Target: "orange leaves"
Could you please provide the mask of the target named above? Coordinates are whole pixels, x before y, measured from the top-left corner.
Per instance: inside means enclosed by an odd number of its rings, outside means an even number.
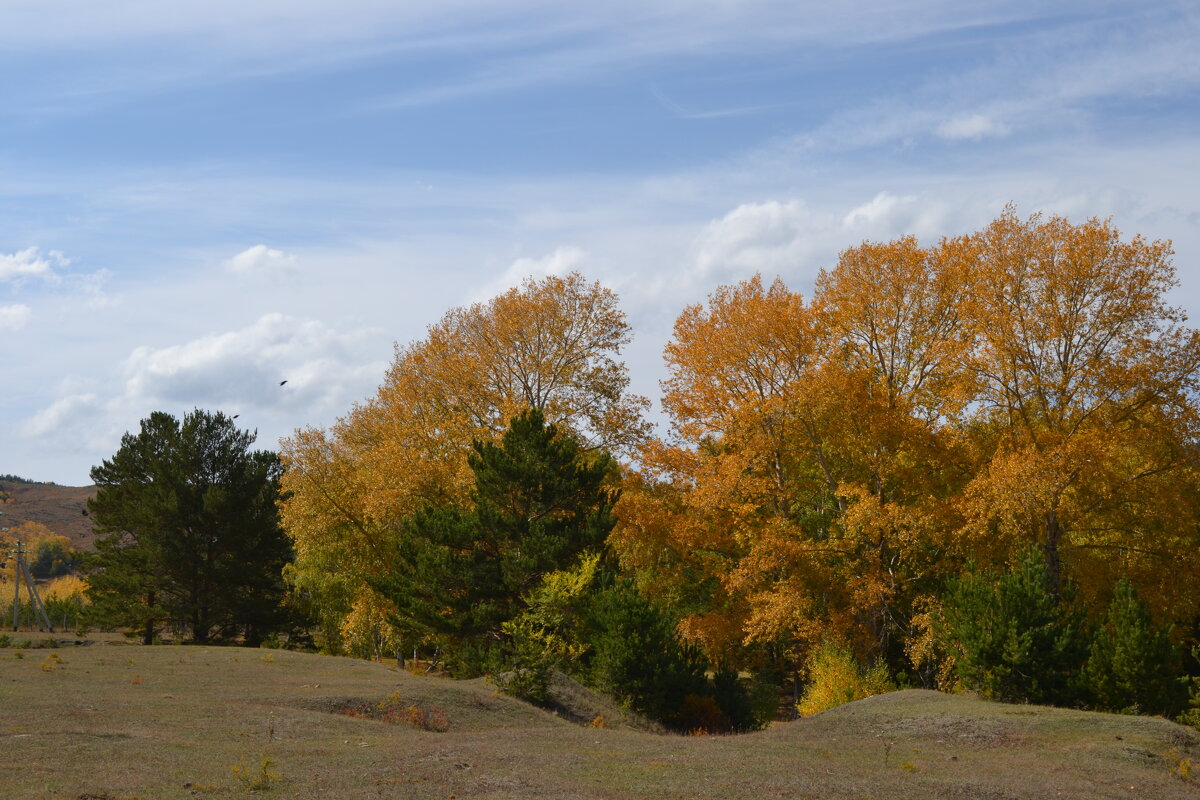
[[[979,402],[1007,417],[1008,424],[1036,442],[1042,429],[1065,432],[1087,421],[1096,410],[1106,409],[1114,415],[1148,402],[1181,402],[1183,392],[1195,388],[1200,355],[1196,350],[1196,332],[1181,330],[1182,312],[1166,305],[1165,295],[1176,283],[1169,242],[1147,243],[1139,237],[1124,243],[1111,224],[1094,219],[1077,226],[1058,216],[1044,221],[1039,214],[1022,223],[1011,207],[978,236],[979,255],[971,274],[972,291],[969,306],[974,344],[967,366],[979,377]]]
[[[1195,399],[1200,383],[1200,337],[1164,299],[1176,282],[1169,242],[1123,241],[1111,224],[1094,219],[1077,226],[1059,217],[1019,219],[1011,207],[981,232],[922,246],[912,237],[851,247],[818,278],[811,304],[777,280],[767,288],[759,277],[714,291],[706,305],[685,308],[665,352],[664,407],[673,419],[677,440],[647,448],[642,462],[659,485],[643,485],[641,500],[627,494],[622,506],[647,519],[662,485],[672,487],[671,513],[658,513],[653,541],[670,543],[678,571],[704,575],[715,604],[740,610],[743,639],[778,642],[805,640],[824,628],[851,625],[870,632],[881,649],[904,630],[918,598],[939,590],[940,581],[966,559],[1001,560],[1031,540],[1043,545],[1055,573],[1068,572],[1094,597],[1118,574],[1165,575],[1178,563],[1195,564],[1200,488],[1194,464],[1200,424]],[[1177,620],[1200,609],[1200,591],[1157,592]],[[636,535],[629,526],[616,547],[632,551]]]
[[[687,439],[696,440],[706,435],[724,434],[746,407],[759,410],[759,423],[767,423],[781,410],[773,407],[785,395],[787,388],[803,375],[815,352],[813,319],[799,294],[792,293],[778,280],[765,290],[758,276],[735,287],[721,287],[711,296],[707,309],[697,305],[686,308],[676,322],[674,337],[663,353],[671,374],[663,383],[663,405]]]
[[[564,277],[550,276],[540,281],[528,281],[488,302],[452,310],[430,329],[427,339],[397,350],[397,358],[380,393],[386,408],[402,397],[425,422],[416,434],[446,430],[451,441],[498,435],[521,410],[533,407],[544,411],[548,422],[566,425],[583,437],[588,446],[620,450],[638,444],[647,429],[640,416],[648,404],[644,399],[627,393],[628,379],[623,363],[613,358],[632,337],[614,293],[573,273]]]
[[[906,237],[886,244],[867,242],[843,252],[832,272],[822,271],[817,281],[817,298],[823,323],[836,332],[841,361],[849,370],[866,370],[885,394],[889,405],[906,404],[927,419],[936,419],[955,413],[963,401],[960,358],[965,346],[961,308],[968,287],[964,275],[975,249],[969,238],[945,240],[933,248],[921,248],[914,237]]]
[[[1200,376],[1200,334],[1183,326],[1183,312],[1166,305],[1166,294],[1176,283],[1169,242],[1147,242],[1138,236],[1125,243],[1110,223],[1094,219],[1075,226],[1061,217],[1018,219],[1011,207],[977,236],[979,254],[970,274],[972,290],[966,308],[971,323],[972,345],[964,364],[976,377],[977,394],[970,418],[982,446],[972,482],[962,498],[972,542],[999,536],[1009,548],[1022,540],[1042,544],[1057,577],[1059,561],[1080,584],[1085,597],[1096,598],[1108,590],[1114,577],[1157,561],[1157,572],[1192,563],[1196,509],[1191,449],[1197,427],[1195,394]],[[1193,614],[1200,597],[1189,600]]]

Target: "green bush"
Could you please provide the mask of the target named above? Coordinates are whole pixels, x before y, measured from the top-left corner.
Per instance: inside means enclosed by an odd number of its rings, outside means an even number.
[[[752,682],[748,685],[733,668],[723,667],[714,672],[711,683],[711,692],[718,706],[728,721],[727,730],[735,732],[746,732],[763,727],[773,716],[777,701],[777,687],[768,687],[775,696],[768,713],[763,714],[760,694],[762,683]]]
[[[570,672],[579,665],[591,646],[580,637],[586,633],[585,616],[594,596],[594,587],[600,570],[598,553],[584,554],[574,569],[555,571],[545,575],[537,587],[525,596],[526,610],[515,618],[502,624],[502,630],[508,639],[503,668],[491,678],[503,691],[538,704],[547,703],[550,674],[555,670]]]
[[[668,727],[679,729],[685,724],[681,717],[685,699],[690,695],[702,696],[710,694],[705,676],[706,662],[699,649],[680,641],[674,621],[627,583],[620,583],[598,594],[590,610],[591,645],[590,682],[632,710],[658,720]]]
[[[44,540],[38,543],[35,558],[29,565],[29,570],[33,577],[40,580],[63,576],[72,572],[79,568],[79,556],[67,547],[63,542],[54,540]]]

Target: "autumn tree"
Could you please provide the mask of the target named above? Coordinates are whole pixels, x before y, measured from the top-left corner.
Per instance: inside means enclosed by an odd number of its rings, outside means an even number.
[[[395,610],[369,586],[368,579],[392,574],[403,565],[394,560],[406,520],[423,506],[468,508],[473,479],[468,463],[473,441],[496,441],[514,416],[531,407],[575,438],[587,452],[628,452],[647,436],[648,427],[642,416],[648,401],[628,391],[629,379],[618,352],[632,337],[614,292],[574,274],[527,281],[489,301],[451,310],[429,329],[424,339],[396,347],[395,359],[376,395],[354,408],[328,430],[304,429],[282,443],[282,456],[288,467],[283,484],[290,494],[282,509],[286,528],[296,544],[297,563],[288,575],[298,590],[313,597],[323,612],[327,644],[337,648],[344,642],[357,645],[391,635],[386,619]]]
[[[648,448],[640,491],[626,492],[616,543],[627,564],[637,569],[671,563],[703,568],[713,580],[711,607],[685,620],[685,630],[711,648],[753,643],[793,650],[793,664],[803,660],[804,649],[830,635],[841,637],[854,628],[861,649],[896,656],[914,597],[930,588],[940,542],[954,526],[948,499],[956,483],[953,448],[946,424],[964,402],[962,372],[956,360],[963,347],[959,311],[969,241],[954,240],[926,251],[909,238],[889,245],[868,244],[844,252],[835,269],[820,276],[811,305],[778,281],[766,289],[759,278],[716,290],[706,305],[686,308],[666,349],[665,407],[673,418],[678,441]],[[643,544],[656,537],[667,546],[647,554]]]
[[[1031,541],[1039,544],[1055,591],[1070,574],[1088,605],[1103,597],[1119,575],[1128,575],[1158,615],[1183,622],[1196,615],[1200,581],[1162,581],[1172,564],[1194,570],[1198,530],[1196,387],[1200,340],[1164,298],[1175,282],[1168,243],[1123,239],[1109,223],[1093,220],[1076,226],[1060,218],[1019,220],[1011,208],[983,231],[923,246],[911,237],[850,247],[818,280],[810,303],[777,281],[767,288],[759,277],[714,291],[706,304],[685,309],[665,350],[664,408],[673,420],[673,438],[649,444],[622,500],[613,544],[642,586],[686,614],[681,629],[711,651],[746,654],[747,645],[787,654],[793,662],[827,634],[848,640],[862,656],[884,655],[894,668],[903,666],[901,643],[950,578],[972,558],[985,566],[1006,564]]]
[[[1156,606],[1178,620],[1196,614],[1200,598],[1178,571],[1193,575],[1197,540],[1196,382],[1200,376],[1200,333],[1185,326],[1184,312],[1167,304],[1165,295],[1177,284],[1169,242],[1149,242],[1137,236],[1125,242],[1110,222],[1093,219],[1077,226],[1060,217],[1019,219],[1011,207],[979,234],[969,280],[971,289],[965,305],[973,342],[964,362],[976,381],[965,429],[978,447],[978,464],[963,497],[967,539],[981,552],[997,546],[1010,552],[1031,541],[1043,549],[1055,588],[1070,571],[1091,603],[1104,595],[1120,575],[1128,576]],[[1172,582],[1160,579],[1168,570],[1177,574]]]
[[[798,564],[817,569],[811,538],[797,532],[807,523],[823,529],[821,510],[795,504],[796,495],[825,496],[826,484],[803,453],[806,421],[793,390],[812,369],[818,348],[812,314],[801,297],[779,282],[767,287],[757,278],[740,285],[718,289],[707,305],[684,309],[665,354],[670,374],[664,384],[663,406],[673,421],[677,442],[653,442],[643,453],[644,475],[633,479],[617,510],[621,523],[612,540],[625,568],[643,576],[642,584],[659,602],[672,601],[683,618],[682,630],[717,662],[736,655],[745,636],[786,648],[798,625],[819,624],[821,612],[798,603],[780,604],[774,599],[785,586],[795,601],[813,585]],[[767,587],[749,585],[745,564],[782,561],[794,566]]]

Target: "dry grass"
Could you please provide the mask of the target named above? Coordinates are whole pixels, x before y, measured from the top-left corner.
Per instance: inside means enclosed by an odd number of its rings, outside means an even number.
[[[419,677],[370,662],[266,650],[98,644],[0,652],[0,798],[231,798],[263,795],[284,798],[855,798],[1196,798],[1200,787],[1179,777],[1180,762],[1200,757],[1200,735],[1163,720],[1002,705],[920,691],[884,695],[741,737],[676,737],[623,728],[589,729],[493,692],[485,683]],[[444,732],[336,712],[381,704],[443,710],[449,727]]]

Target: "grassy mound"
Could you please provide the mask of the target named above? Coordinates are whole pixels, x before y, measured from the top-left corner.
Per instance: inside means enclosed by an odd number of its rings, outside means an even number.
[[[0,798],[230,798],[264,794],[285,798],[762,798],[974,798],[1075,797],[1194,798],[1200,786],[1181,777],[1189,758],[1200,761],[1200,735],[1163,720],[994,704],[928,692],[901,692],[867,699],[812,717],[736,737],[682,737],[649,733],[620,722],[598,730],[496,693],[487,683],[415,676],[381,664],[289,652],[178,646],[95,646],[0,651]],[[604,700],[568,684],[574,717],[603,714]]]

